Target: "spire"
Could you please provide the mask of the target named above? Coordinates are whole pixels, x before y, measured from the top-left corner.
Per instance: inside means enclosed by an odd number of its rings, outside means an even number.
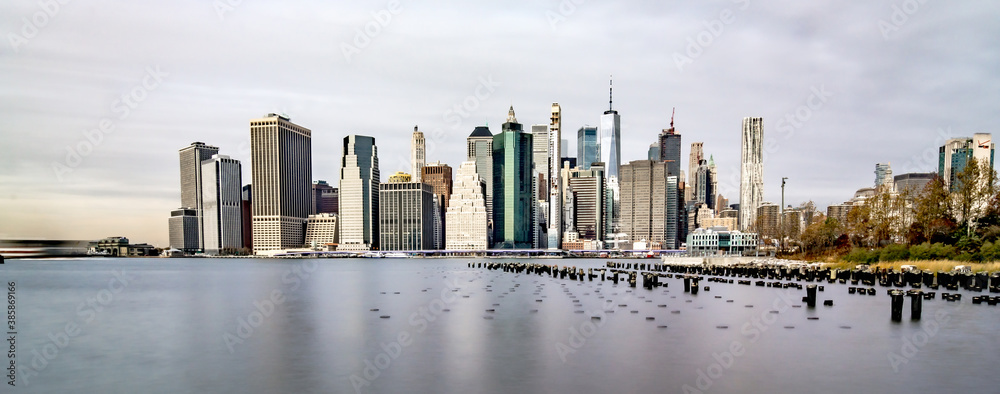
[[[676,109],[675,106],[672,110],[672,114],[671,118],[670,127],[672,130],[674,127],[674,117]]]
[[[507,122],[510,123],[517,123],[517,120],[516,120],[514,111],[512,106],[511,104],[508,114]]]
[[[417,132],[418,131],[418,127],[416,124],[414,127],[414,132]]]
[[[612,75],[610,76],[609,77],[609,112],[614,110],[613,109],[612,101],[613,95],[613,75]]]

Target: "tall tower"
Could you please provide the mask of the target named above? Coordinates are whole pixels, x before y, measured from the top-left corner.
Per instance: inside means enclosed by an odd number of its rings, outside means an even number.
[[[577,166],[583,169],[590,169],[592,163],[601,161],[601,146],[597,127],[584,126],[578,130],[577,141]]]
[[[424,134],[418,130],[418,126],[414,126],[414,129],[411,140],[411,171],[415,182],[421,182],[422,178],[422,169],[425,165],[426,160],[425,153],[425,141]]]
[[[291,122],[288,117],[271,113],[262,118],[250,120],[252,165],[252,180],[254,199],[252,206],[253,249],[256,254],[304,246],[304,227],[312,208],[311,186],[312,182],[311,141],[311,131]]]
[[[243,230],[241,206],[242,202],[242,178],[240,162],[225,155],[213,155],[211,159],[202,162],[202,178],[203,206],[204,251],[208,254],[219,254],[225,251],[240,249],[243,245]]]
[[[532,191],[533,183],[531,166],[532,134],[523,132],[522,126],[515,118],[512,106],[508,114],[507,122],[503,124],[501,133],[493,136],[494,237],[493,242],[500,248],[531,248],[533,243],[534,217],[532,200],[533,196]]]
[[[197,220],[195,239],[187,241],[187,245],[197,245],[196,249],[201,251],[204,247],[203,213],[202,180],[201,176],[202,162],[209,159],[219,151],[218,147],[210,146],[200,142],[194,142],[189,146],[179,150],[181,191],[181,208],[193,209]]]
[[[489,228],[492,229],[494,216],[493,205],[494,201],[493,196],[494,191],[493,186],[494,177],[493,170],[493,135],[487,126],[477,126],[467,139],[467,160],[476,162],[476,172],[483,181],[485,185],[485,201],[487,212],[487,219]],[[489,236],[492,237],[492,231],[488,231]]]
[[[753,228],[756,221],[757,211],[763,199],[763,137],[762,118],[756,117],[747,117],[743,119],[741,145],[741,167],[740,208],[739,226],[742,231],[747,232]]]
[[[660,148],[660,161],[666,162],[668,172],[670,176],[681,176],[681,134],[677,133],[674,127],[673,115],[668,129],[663,129],[660,134],[658,140]],[[697,168],[699,162],[695,162],[694,168]],[[678,178],[680,183],[684,179]],[[689,171],[689,176],[692,174]]]
[[[701,162],[704,158],[703,147],[703,142],[693,142],[691,145],[689,160],[688,181],[685,190],[685,202],[696,200],[695,196],[699,190],[694,190],[693,186],[698,184],[695,177]]]
[[[561,249],[560,242],[562,239],[562,191],[560,171],[561,163],[561,106],[557,103],[552,103],[549,130],[549,162],[548,167],[549,171],[548,175],[549,185],[549,207],[548,230],[547,234],[548,238],[547,243],[549,249]]]
[[[601,161],[605,163],[605,170],[607,185],[608,200],[607,219],[607,236],[618,232],[618,219],[620,215],[620,202],[619,173],[621,165],[620,158],[621,154],[620,139],[621,141],[620,117],[617,111],[613,109],[613,82],[609,80],[609,109],[600,117],[600,141]]]
[[[341,240],[338,246],[338,250],[364,251],[378,249],[379,243],[379,194],[380,176],[376,144],[374,137],[355,135],[344,136],[340,178],[340,190]]]

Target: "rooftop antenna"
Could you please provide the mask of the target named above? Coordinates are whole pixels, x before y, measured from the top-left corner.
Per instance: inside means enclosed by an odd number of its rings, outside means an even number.
[[[612,102],[613,90],[613,75],[609,75],[609,111],[613,110]]]

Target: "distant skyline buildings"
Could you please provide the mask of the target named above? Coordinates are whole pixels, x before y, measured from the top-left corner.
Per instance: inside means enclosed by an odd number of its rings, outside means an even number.
[[[593,162],[601,162],[601,150],[600,139],[597,127],[583,126],[577,130],[577,165],[584,169],[589,169]]]
[[[467,160],[476,162],[476,171],[480,178],[484,181],[486,193],[486,200],[487,218],[490,228],[489,236],[492,240],[492,230],[494,219],[494,189],[493,185],[494,181],[493,166],[493,135],[487,126],[477,126],[467,138]]]
[[[194,142],[189,146],[179,150],[181,193],[181,208],[187,208],[194,209],[197,223],[196,229],[197,233],[195,241],[184,241],[185,246],[193,242],[197,245],[197,250],[202,250],[204,246],[203,223],[203,202],[201,170],[203,161],[208,160],[220,151],[218,147],[208,145],[202,142]]]
[[[484,250],[489,248],[488,222],[485,198],[485,182],[478,174],[475,161],[465,161],[459,168],[453,187],[453,191],[446,214],[445,227],[445,249],[452,250]]]
[[[688,177],[687,184],[688,186],[685,190],[685,201],[691,201],[696,199],[693,196],[694,189],[690,186],[695,184],[696,172],[701,162],[704,158],[703,142],[692,142],[690,148],[687,177]]]
[[[955,190],[956,175],[961,172],[972,157],[981,162],[988,162],[991,169],[994,166],[995,144],[990,133],[976,133],[971,137],[953,138],[946,141],[944,145],[939,148],[939,155],[938,174],[951,190]]]
[[[341,240],[337,250],[368,251],[377,249],[380,236],[379,225],[379,196],[380,174],[377,148],[374,137],[358,135],[349,135],[343,138],[343,146],[340,175],[340,232]]]
[[[242,201],[242,171],[240,162],[227,156],[217,154],[202,163],[202,176],[204,250],[205,254],[219,254],[224,251],[230,251],[235,252],[243,247],[243,232],[241,205]]]
[[[253,253],[265,253],[300,247],[304,244],[305,223],[312,210],[312,161],[311,130],[294,123],[288,117],[271,113],[264,117],[250,121],[253,194],[252,213]]]
[[[741,137],[740,211],[739,224],[741,232],[750,232],[756,223],[757,209],[763,201],[763,120],[759,117],[745,117],[743,121]]]

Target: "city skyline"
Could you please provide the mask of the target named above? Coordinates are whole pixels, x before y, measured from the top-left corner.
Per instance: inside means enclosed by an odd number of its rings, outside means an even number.
[[[487,124],[498,134],[507,106],[515,105],[523,125],[549,123],[551,102],[560,102],[563,131],[571,133],[586,125],[597,127],[607,104],[607,75],[615,74],[615,109],[621,111],[622,163],[646,158],[646,148],[669,122],[670,108],[678,107],[676,127],[684,133],[684,159],[690,142],[704,141],[704,153],[717,161],[720,192],[734,204],[739,201],[739,121],[747,115],[764,118],[765,142],[764,201],[780,201],[780,177],[789,176],[786,201],[792,205],[812,199],[820,207],[848,200],[857,188],[870,186],[873,164],[891,162],[895,174],[936,171],[937,148],[949,138],[994,132],[1000,117],[992,108],[998,100],[995,47],[988,38],[1000,29],[992,23],[1000,12],[997,5],[959,6],[924,2],[898,26],[892,19],[896,3],[852,3],[848,6],[717,2],[681,8],[667,5],[580,4],[565,14],[557,4],[514,3],[501,9],[465,4],[438,16],[433,6],[402,4],[391,10],[383,2],[328,6],[287,4],[289,18],[271,20],[278,5],[246,3],[220,13],[209,5],[121,5],[110,12],[93,14],[68,3],[27,43],[0,45],[0,80],[8,89],[0,107],[7,122],[0,133],[7,143],[0,150],[0,238],[97,239],[117,234],[163,247],[167,244],[166,220],[179,201],[176,149],[200,140],[248,166],[251,161],[246,121],[267,112],[284,113],[313,131],[313,180],[338,180],[341,138],[354,133],[377,137],[385,174],[409,170],[409,138],[416,123],[427,136],[427,159],[457,167],[464,159],[463,141],[475,127]],[[4,4],[0,17],[6,33],[20,34],[24,20],[40,10],[35,3]],[[566,58],[547,65],[524,67],[523,59],[550,51],[557,44]],[[359,31],[390,18],[363,48],[354,43]],[[274,31],[247,29],[266,20],[276,24]],[[173,24],[180,12],[190,17],[182,32]],[[260,57],[260,48],[277,48],[283,56]],[[504,47],[514,55],[499,59],[489,54]],[[355,45],[360,52],[345,57],[342,44]],[[483,16],[475,21],[457,17],[466,13]],[[249,183],[250,168],[244,167],[242,184]],[[613,56],[594,59],[591,54],[604,51]],[[720,14],[727,9],[734,18],[723,21]],[[817,153],[828,154],[829,160],[813,160]],[[415,66],[398,58],[420,58]],[[972,29],[952,27],[959,19]],[[524,27],[516,32],[500,27],[513,25]]]

